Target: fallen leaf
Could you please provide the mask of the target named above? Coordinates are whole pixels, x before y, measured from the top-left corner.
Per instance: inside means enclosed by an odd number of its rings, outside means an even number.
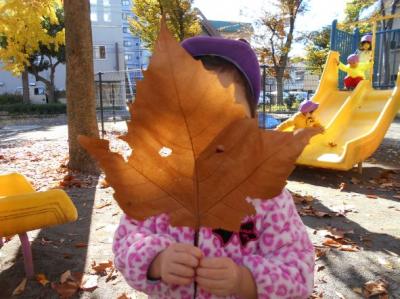
[[[97,264],[94,260],[91,265],[91,268],[98,274],[102,274],[109,268],[113,268],[113,263],[112,261],[104,262]]]
[[[319,229],[318,234],[325,236],[323,237],[329,237],[337,240],[339,239],[343,239],[345,234],[345,232],[336,228],[328,226],[325,230],[320,230]]]
[[[117,299],[131,299],[131,297],[129,297],[125,294],[127,293],[123,293],[123,294],[117,297]]]
[[[334,147],[338,146],[337,145],[337,144],[331,141],[332,142],[328,142],[328,145],[333,148]]]
[[[295,167],[295,162],[312,136],[318,133],[318,129],[302,129],[292,133],[258,129],[257,119],[251,119],[247,117],[243,106],[235,103],[235,92],[233,84],[225,88],[213,72],[207,71],[200,61],[196,60],[184,50],[167,29],[165,22],[162,22],[161,28],[148,69],[144,73],[144,79],[137,82],[137,95],[134,103],[130,105],[131,121],[127,123],[128,133],[120,138],[134,150],[126,162],[122,155],[110,151],[110,141],[80,136],[78,141],[99,163],[106,175],[106,180],[115,191],[114,196],[121,208],[129,217],[140,220],[162,213],[168,213],[171,225],[178,226],[221,228],[231,231],[238,231],[243,217],[255,214],[254,207],[246,201],[246,196],[253,198],[271,198],[281,193],[289,175]],[[223,153],[219,150],[223,145]]]
[[[318,293],[317,291],[313,291],[313,292],[308,299],[321,299],[325,298],[323,296],[323,292]]]
[[[329,238],[328,238],[323,241],[323,245],[335,248],[338,248],[342,246],[342,244],[333,239]]]
[[[72,275],[70,270],[68,270],[66,271],[62,274],[60,278],[60,282],[63,283],[67,281],[69,279],[73,279]]]
[[[111,204],[111,202],[105,202],[101,204],[100,204],[95,207],[97,209],[101,209],[107,206],[110,206]]]
[[[319,272],[325,269],[327,267],[323,266],[319,266],[317,269],[317,272]]]
[[[376,199],[380,198],[376,195],[372,194],[367,194],[367,196],[366,194],[367,198]]]
[[[361,295],[362,293],[362,289],[360,288],[353,288],[352,290],[356,293]]]
[[[110,272],[107,276],[106,279],[106,283],[110,281],[110,280],[114,280],[117,276],[115,268],[113,267]]]
[[[358,246],[354,245],[341,245],[339,248],[340,251],[356,252],[360,251],[360,248]]]
[[[67,299],[71,297],[79,290],[79,286],[75,281],[67,281],[61,284],[62,283],[51,283],[51,287],[59,294],[60,298],[65,299]]]
[[[315,246],[316,260],[320,259],[322,257],[326,256],[326,255],[330,250],[330,248],[328,247],[322,246],[324,247],[320,246]]]
[[[335,292],[339,299],[346,299],[343,294],[342,294],[339,292],[335,291]]]
[[[331,214],[329,213],[315,210],[312,206],[306,206],[304,207],[303,207],[298,211],[300,215],[305,216],[313,216],[321,218],[326,217],[331,217]]]
[[[46,286],[49,282],[44,274],[37,274],[36,276],[36,280],[41,284],[44,286]]]
[[[377,295],[383,295],[388,294],[387,287],[388,289],[388,283],[383,279],[379,279],[374,281],[369,281],[364,284],[364,296],[366,296],[366,298]]]
[[[64,260],[65,259],[71,259],[72,257],[72,255],[67,253],[63,253]]]
[[[27,282],[27,278],[24,278],[18,285],[14,290],[12,294],[14,296],[19,295],[23,293],[26,287]]]
[[[89,245],[88,244],[83,242],[78,242],[80,243],[76,243],[74,246],[77,248],[85,248]]]
[[[80,288],[85,291],[94,290],[92,289],[97,288],[98,280],[99,277],[96,275],[84,275],[82,279],[82,284],[81,282]]]
[[[313,202],[315,198],[314,197],[310,195],[306,195],[304,196],[294,192],[290,192],[292,196],[295,203],[298,204],[304,203],[305,204]]]
[[[65,298],[65,299],[69,298],[75,294],[81,287],[84,275],[80,272],[71,272],[70,270],[66,270],[60,277],[60,283],[52,283],[51,286],[60,296],[61,298]]]

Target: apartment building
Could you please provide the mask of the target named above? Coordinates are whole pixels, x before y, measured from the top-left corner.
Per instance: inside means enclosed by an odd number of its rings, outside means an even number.
[[[134,16],[131,10],[132,4],[132,0],[90,0],[92,31],[93,52],[95,79],[96,83],[99,83],[98,73],[102,71],[102,84],[106,84],[106,90],[104,94],[106,105],[113,101],[112,98],[119,99],[125,98],[127,80],[133,84],[134,80],[141,77],[141,70],[147,68],[150,53],[143,46],[139,37],[132,36],[129,30],[129,25],[128,20]],[[0,69],[0,93],[13,93],[22,85],[20,77],[14,77],[8,72]],[[65,86],[66,70],[65,65],[58,65],[56,72],[56,89],[61,90],[65,90]],[[36,82],[35,78],[30,75],[29,78],[30,85],[43,86],[42,82]],[[43,72],[43,77],[49,77],[48,72]],[[125,104],[120,100],[121,103],[113,103],[119,105]],[[130,76],[126,76],[127,70]]]

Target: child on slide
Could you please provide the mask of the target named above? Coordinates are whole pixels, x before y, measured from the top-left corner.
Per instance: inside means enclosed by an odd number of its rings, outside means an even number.
[[[339,69],[347,73],[347,75],[344,79],[344,84],[347,90],[351,90],[355,89],[359,83],[361,81],[365,79],[365,72],[371,68],[372,61],[364,62],[360,62],[360,57],[356,54],[352,54],[347,57],[347,65],[345,65],[338,60],[336,60],[337,66],[338,64]]]
[[[299,111],[293,117],[278,125],[277,130],[281,131],[285,131],[287,128],[294,127],[294,130],[311,127],[320,128],[323,132],[323,128],[321,125],[316,119],[313,113],[320,105],[309,100],[304,100],[299,107]]]
[[[360,42],[360,46],[356,53],[359,57],[360,64],[361,63],[368,63],[373,60],[372,53],[372,36],[371,34],[367,34],[362,37]],[[370,80],[370,69],[365,70],[365,79]]]

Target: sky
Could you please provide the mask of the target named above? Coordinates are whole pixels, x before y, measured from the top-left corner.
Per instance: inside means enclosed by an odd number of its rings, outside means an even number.
[[[273,1],[267,0],[249,0],[245,1],[241,0],[194,0],[194,7],[198,7],[203,13],[207,19],[214,20],[239,21],[244,22],[252,22],[259,17],[263,7],[268,10],[268,6]],[[316,30],[326,25],[330,25],[334,19],[343,19],[346,0],[309,0],[308,10],[303,16],[299,16],[296,22],[296,31],[309,31]],[[295,44],[290,55],[301,55],[304,53],[303,49],[303,45]]]

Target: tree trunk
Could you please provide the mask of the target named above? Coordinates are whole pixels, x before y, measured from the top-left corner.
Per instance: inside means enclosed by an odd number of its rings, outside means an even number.
[[[283,75],[282,75],[278,73],[279,74],[276,74],[277,93],[277,103],[278,105],[282,105],[284,104],[283,99],[283,90],[284,86],[283,81]]]
[[[55,91],[54,84],[50,83],[46,83],[46,91],[47,99],[47,103],[54,103],[56,102],[55,95]]]
[[[23,99],[23,103],[28,104],[30,103],[29,85],[29,80],[28,71],[25,70],[22,74],[21,78],[22,80],[22,85]]]
[[[88,154],[79,144],[77,140],[78,135],[84,135],[98,138],[99,134],[96,116],[95,87],[94,82],[93,59],[92,33],[91,29],[89,1],[64,0],[65,21],[66,43],[66,54],[67,76],[66,85],[69,147],[69,168],[87,173],[97,173],[98,169],[94,161]]]

